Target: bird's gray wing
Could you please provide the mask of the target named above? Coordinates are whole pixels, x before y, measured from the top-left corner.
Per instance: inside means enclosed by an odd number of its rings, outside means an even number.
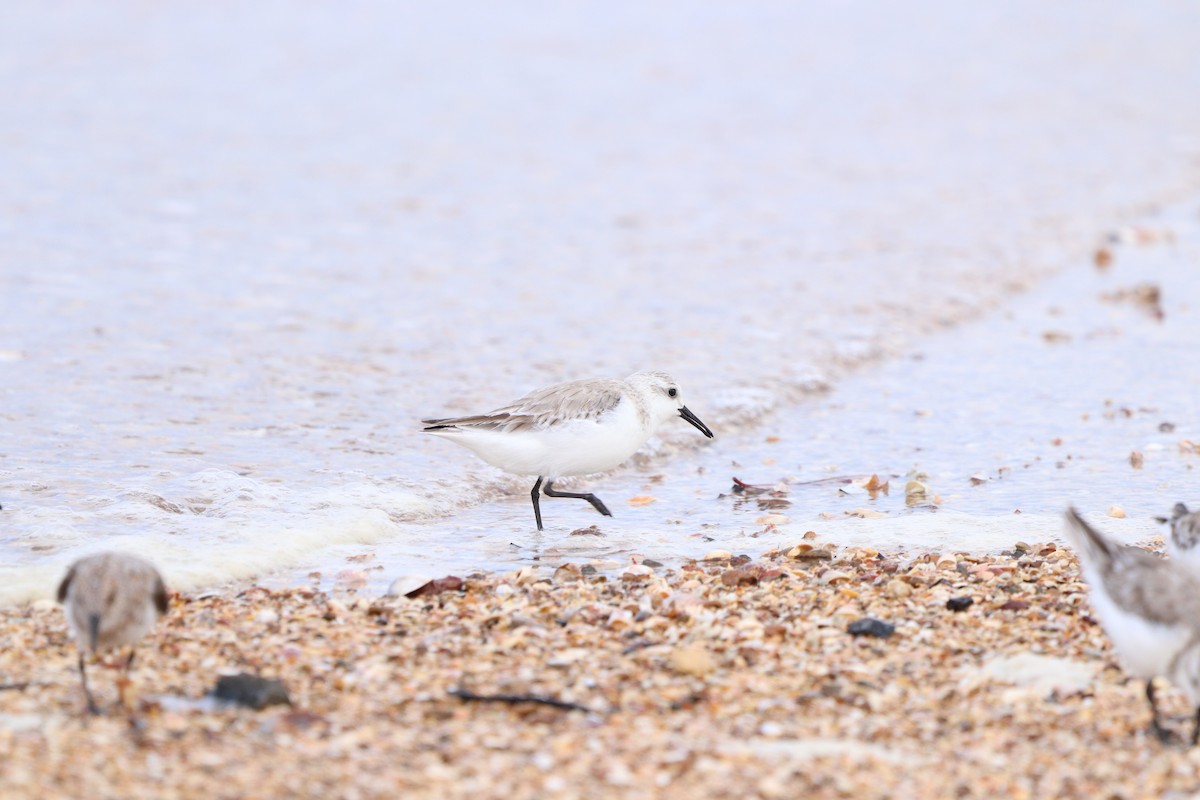
[[[509,432],[549,428],[566,421],[598,419],[619,405],[622,395],[622,383],[615,380],[580,380],[559,384],[532,392],[512,403],[487,414],[452,418],[423,420],[426,431],[450,428],[469,428]]]

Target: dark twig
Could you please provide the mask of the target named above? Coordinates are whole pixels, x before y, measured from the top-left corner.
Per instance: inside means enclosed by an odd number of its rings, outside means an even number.
[[[33,686],[42,686],[48,684],[44,684],[35,682],[22,682],[20,683],[0,684],[0,691],[20,691]]]
[[[843,484],[848,484],[857,479],[861,479],[867,476],[833,476],[824,478],[806,481],[801,481],[788,483],[787,487]],[[754,484],[748,483],[734,476],[733,483],[743,491],[750,489],[764,492],[773,490],[775,484]]]
[[[496,702],[510,704],[535,703],[565,710],[576,710],[591,713],[590,709],[582,705],[549,697],[534,695],[516,695],[502,694],[482,695],[463,689],[449,689],[448,694],[464,701],[485,702]]]

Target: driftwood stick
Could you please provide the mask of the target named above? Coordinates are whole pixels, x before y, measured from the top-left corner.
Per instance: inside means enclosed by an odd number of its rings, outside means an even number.
[[[34,682],[22,682],[18,683],[0,684],[0,691],[20,691],[33,686],[41,686],[47,684],[43,684]]]
[[[535,703],[565,710],[576,710],[591,713],[590,709],[582,705],[550,697],[528,694],[515,695],[507,694],[498,694],[482,695],[461,688],[448,690],[449,694],[464,701],[483,702],[494,702],[510,704]]]
[[[840,484],[852,483],[856,479],[864,476],[833,476],[812,480],[794,482],[787,484],[789,487]],[[744,481],[735,476],[732,479],[735,486],[743,491],[750,490],[761,492],[767,492],[773,489],[776,484],[752,484]]]

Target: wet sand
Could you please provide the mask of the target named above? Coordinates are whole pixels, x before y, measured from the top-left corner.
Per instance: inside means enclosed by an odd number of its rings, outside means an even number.
[[[803,539],[754,561],[734,556],[685,564],[679,570],[640,565],[608,578],[571,564],[546,577],[527,570],[500,576],[466,575],[464,589],[411,598],[250,587],[235,595],[182,595],[139,653],[130,715],[117,710],[111,670],[92,669],[93,685],[106,714],[86,718],[62,613],[47,601],[0,611],[6,647],[0,655],[0,682],[34,684],[0,691],[0,753],[7,796],[182,797],[949,797],[1161,797],[1190,790],[1200,779],[1200,752],[1160,745],[1146,730],[1149,717],[1141,683],[1125,679],[1089,609],[1074,557],[1052,543],[1032,543],[999,555],[925,554],[911,559],[863,548],[834,549]],[[294,705],[221,710],[199,702],[220,673],[245,671],[283,679]],[[513,704],[466,701],[448,695],[451,688],[489,694],[532,695],[579,705],[586,710],[566,710],[535,702]],[[1179,694],[1164,692],[1171,726],[1190,734],[1190,714]],[[847,627],[868,616],[895,626],[891,637],[851,636]]]

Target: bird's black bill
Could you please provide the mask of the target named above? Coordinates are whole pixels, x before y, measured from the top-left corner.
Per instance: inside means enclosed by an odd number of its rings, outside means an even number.
[[[686,406],[679,409],[679,414],[682,418],[702,432],[707,438],[714,438],[713,432],[692,412]]]

